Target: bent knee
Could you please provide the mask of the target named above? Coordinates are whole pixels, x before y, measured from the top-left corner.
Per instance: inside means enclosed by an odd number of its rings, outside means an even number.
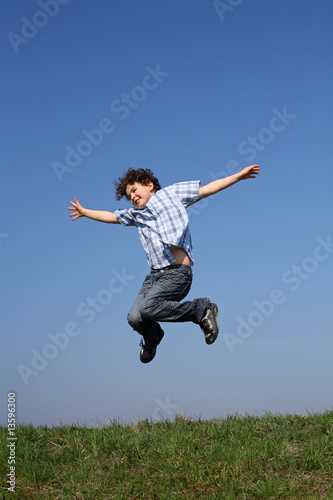
[[[137,330],[142,324],[142,316],[138,313],[133,313],[129,312],[127,316],[127,320],[130,326],[135,330]]]

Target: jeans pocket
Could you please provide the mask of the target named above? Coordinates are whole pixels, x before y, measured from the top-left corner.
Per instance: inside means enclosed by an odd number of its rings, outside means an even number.
[[[168,270],[164,277],[165,282],[173,283],[178,284],[185,283],[189,279],[191,275],[187,272],[183,272],[183,270],[177,269],[171,269],[169,270]]]
[[[191,287],[192,281],[192,268],[187,269],[185,268],[179,269],[171,270],[168,277],[168,281],[173,288],[175,293],[175,300],[179,301],[187,295]]]

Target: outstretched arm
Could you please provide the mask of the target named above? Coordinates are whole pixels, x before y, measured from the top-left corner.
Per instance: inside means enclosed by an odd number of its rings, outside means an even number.
[[[72,206],[67,209],[73,212],[69,214],[73,221],[80,217],[84,216],[91,219],[102,222],[109,223],[120,224],[114,213],[107,211],[100,211],[87,209],[82,207],[77,198],[75,198],[75,202],[69,202]]]
[[[251,178],[255,178],[259,173],[260,169],[259,165],[253,165],[243,169],[242,171],[231,176],[216,180],[204,186],[200,187],[199,192],[199,199],[207,197],[217,193],[222,190],[236,183],[241,180]]]

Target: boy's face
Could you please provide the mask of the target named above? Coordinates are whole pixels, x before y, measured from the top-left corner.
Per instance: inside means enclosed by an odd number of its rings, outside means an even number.
[[[150,181],[146,186],[138,182],[134,182],[133,184],[128,184],[126,188],[126,195],[127,197],[135,208],[141,209],[145,208],[146,205],[150,199],[155,193],[154,184]]]

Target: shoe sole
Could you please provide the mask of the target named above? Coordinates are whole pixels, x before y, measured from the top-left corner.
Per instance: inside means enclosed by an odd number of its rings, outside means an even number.
[[[211,304],[212,308],[212,311],[217,328],[217,333],[215,334],[208,334],[207,338],[205,335],[205,340],[208,345],[209,345],[213,344],[216,340],[218,336],[219,331],[219,327],[216,317],[217,319],[218,313],[218,308],[216,304]]]

